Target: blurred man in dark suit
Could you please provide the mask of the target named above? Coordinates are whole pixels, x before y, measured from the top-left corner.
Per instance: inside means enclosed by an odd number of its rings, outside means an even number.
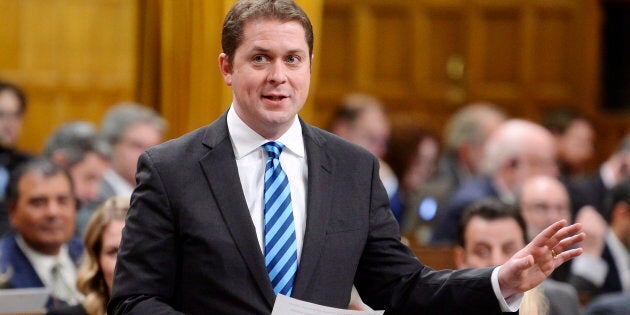
[[[77,264],[83,248],[79,239],[74,237],[76,208],[76,201],[73,193],[71,178],[64,169],[48,160],[36,158],[17,169],[11,182],[8,200],[10,220],[14,232],[0,239],[0,271],[10,275],[8,286],[12,288],[22,288],[45,287],[51,291],[51,300],[47,305],[52,308],[68,304],[77,304],[81,298],[75,287]]]

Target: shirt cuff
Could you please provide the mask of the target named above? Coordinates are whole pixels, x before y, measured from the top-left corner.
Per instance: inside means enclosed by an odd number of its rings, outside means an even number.
[[[491,279],[492,287],[496,297],[499,302],[500,306],[502,312],[514,312],[518,311],[521,305],[524,295],[524,293],[518,293],[508,297],[504,297],[501,292],[499,284],[498,275],[501,266],[496,267],[492,272]]]
[[[571,272],[575,275],[577,275],[593,283],[595,286],[600,287],[602,286],[605,280],[608,270],[608,266],[606,262],[600,257],[591,255],[582,255],[575,258],[571,265]]]

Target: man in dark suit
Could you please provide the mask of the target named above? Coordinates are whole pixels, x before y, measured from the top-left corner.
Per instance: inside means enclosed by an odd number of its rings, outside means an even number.
[[[601,213],[605,213],[605,199],[610,189],[625,178],[630,177],[630,133],[623,138],[618,147],[601,166],[596,174],[584,177],[574,178],[568,182],[567,186],[572,202],[572,211],[575,216],[583,206],[591,206]]]
[[[434,271],[422,265],[400,241],[398,226],[389,209],[387,195],[379,177],[378,159],[365,150],[300,120],[297,115],[308,95],[313,44],[312,27],[304,12],[291,0],[247,0],[239,2],[229,11],[223,26],[223,52],[219,57],[219,66],[225,82],[232,87],[233,99],[230,109],[215,122],[175,140],[155,147],[142,154],[138,164],[137,182],[118,257],[112,297],[108,306],[108,314],[270,314],[278,293],[332,307],[347,308],[353,283],[368,306],[397,313],[443,313],[491,314],[510,307],[505,300],[519,299],[522,292],[536,286],[561,263],[581,253],[581,249],[564,250],[585,238],[578,225],[563,227],[566,223],[558,222],[500,267],[459,271]],[[279,251],[275,244],[285,244]]]
[[[588,233],[595,236],[594,239],[599,240],[599,244],[591,245],[584,243],[585,255],[574,261],[571,267],[572,275],[569,280],[581,293],[590,298],[603,293],[620,292],[630,292],[630,257],[628,253],[630,246],[630,178],[626,178],[613,187],[609,193],[604,208],[604,218],[610,225],[607,230],[603,222],[595,233]],[[591,218],[587,221],[579,216],[578,220],[582,221],[591,230],[595,229],[591,225],[596,222],[596,218]]]
[[[76,268],[83,248],[80,240],[74,236],[74,222],[76,210],[76,203],[69,174],[59,166],[48,160],[38,159],[28,162],[16,170],[9,187],[9,194],[8,198],[10,221],[15,233],[11,233],[0,239],[0,272],[7,276],[8,282],[4,285],[10,288],[24,288],[47,287],[52,293],[48,306],[52,308],[65,305],[78,303],[82,297],[77,291],[74,284],[76,280]]]

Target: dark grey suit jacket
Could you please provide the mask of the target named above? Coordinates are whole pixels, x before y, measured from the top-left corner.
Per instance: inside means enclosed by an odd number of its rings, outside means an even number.
[[[225,115],[210,125],[148,150],[140,157],[137,176],[138,185],[134,193],[119,253],[109,314],[173,314],[178,312],[190,314],[270,314],[275,300],[250,214],[243,195]],[[308,163],[307,219],[303,248],[292,297],[337,308],[347,308],[353,282],[366,303],[376,309],[387,309],[392,313],[401,313],[490,314],[499,312],[499,306],[491,287],[490,277],[492,269],[436,272],[422,265],[407,247],[400,243],[398,226],[388,207],[388,198],[378,175],[378,160],[368,152],[337,137],[302,122],[303,133]]]

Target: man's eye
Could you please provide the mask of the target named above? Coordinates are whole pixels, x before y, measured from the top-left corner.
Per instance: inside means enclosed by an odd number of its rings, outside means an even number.
[[[43,198],[34,198],[29,201],[30,205],[34,207],[41,207],[45,205],[46,204],[46,200]]]
[[[267,58],[265,56],[261,55],[257,55],[253,57],[253,61],[257,63],[262,63],[267,61]]]
[[[488,248],[482,247],[483,248],[478,248],[475,250],[475,254],[479,257],[485,258],[489,256],[490,254],[490,250]]]
[[[295,64],[300,62],[300,58],[297,56],[288,56],[286,59],[287,62],[291,64]]]

